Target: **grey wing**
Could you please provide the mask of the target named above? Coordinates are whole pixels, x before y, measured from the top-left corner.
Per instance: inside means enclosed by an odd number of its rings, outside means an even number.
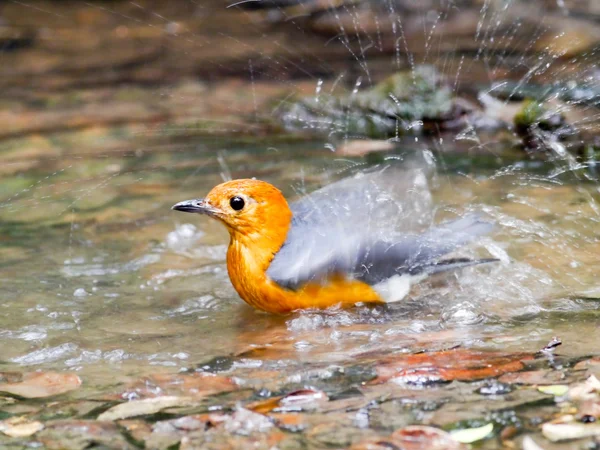
[[[343,229],[328,228],[316,230],[308,224],[298,221],[293,224],[288,239],[282,248],[275,256],[267,272],[268,276],[282,286],[293,289],[308,281],[318,282],[336,273],[343,273],[371,284],[375,284],[396,274],[409,273],[414,274],[429,271],[438,258],[453,251],[479,236],[489,232],[493,228],[492,224],[481,220],[478,215],[468,215],[458,220],[444,224],[419,235],[406,235],[402,238],[392,242],[381,239],[364,238],[365,234],[359,231],[351,233]]]
[[[329,185],[291,204],[293,216],[292,225],[284,245],[275,256],[267,272],[268,276],[284,286],[292,287],[310,280],[319,280],[334,272],[351,273],[358,264],[364,262],[364,257],[370,255],[371,243],[377,241],[377,236],[389,237],[400,230],[407,231],[422,228],[431,223],[431,197],[427,182],[428,167],[416,161],[404,162],[402,171],[391,165],[366,173],[362,173]]]
[[[340,237],[352,236],[359,231],[365,234],[387,234],[401,232],[412,232],[430,225],[432,218],[432,201],[428,181],[432,168],[426,160],[414,158],[402,162],[402,167],[392,163],[366,173],[362,172],[350,177],[326,186],[298,200],[290,205],[296,226],[309,226],[316,230],[324,228],[334,228]]]

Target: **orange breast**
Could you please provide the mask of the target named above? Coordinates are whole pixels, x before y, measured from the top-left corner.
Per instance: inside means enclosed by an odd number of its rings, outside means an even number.
[[[257,261],[257,251],[252,252],[242,246],[232,243],[229,248],[227,256],[227,264],[229,276],[234,287],[242,299],[255,308],[274,313],[284,313],[299,309],[314,308],[325,308],[340,304],[346,306],[361,302],[378,303],[383,302],[380,296],[368,284],[341,276],[335,276],[322,283],[308,283],[296,290],[289,290],[282,287],[268,278],[265,273],[266,267]]]
[[[361,302],[384,302],[371,286],[359,281],[347,279],[341,276],[335,277],[323,283],[309,283],[294,291],[283,288],[265,276],[249,278],[237,274],[235,269],[229,271],[232,283],[241,298],[253,307],[272,313],[284,313],[299,309],[316,308],[326,308],[336,305],[348,306]]]

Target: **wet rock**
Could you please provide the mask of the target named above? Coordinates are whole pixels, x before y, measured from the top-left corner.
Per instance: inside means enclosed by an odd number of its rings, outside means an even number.
[[[232,415],[224,416],[223,425],[227,431],[227,432],[236,434],[247,435],[257,432],[264,432],[272,428],[273,424],[272,420],[263,414],[259,414],[242,407],[238,407]]]
[[[600,397],[595,399],[585,400],[579,405],[577,415],[578,420],[584,423],[590,423],[598,421],[600,418]]]
[[[497,380],[491,380],[485,384],[477,391],[482,395],[502,395],[507,394],[513,391],[513,387],[508,384],[500,382]]]
[[[588,359],[578,362],[573,368],[573,370],[578,371],[583,371],[585,370],[588,375],[593,375],[597,378],[600,378],[600,357],[596,357]]]
[[[357,137],[386,138],[463,128],[466,123],[464,119],[474,108],[464,101],[458,101],[453,95],[449,87],[445,85],[439,73],[431,66],[419,66],[414,70],[397,73],[366,91],[360,92],[358,84],[352,94],[341,98],[323,94],[293,102],[281,115],[282,121],[288,129],[309,131],[344,137]]]
[[[83,400],[75,400],[71,401],[54,401],[51,403],[46,403],[42,409],[36,411],[28,416],[41,421],[71,419],[85,419],[97,416],[98,413],[107,409],[110,405],[103,401]]]
[[[318,447],[324,447],[345,448],[362,439],[370,437],[371,431],[355,428],[348,424],[332,422],[330,423],[324,423],[314,426],[306,432],[306,437],[313,446]]]
[[[44,428],[44,426],[41,422],[28,420],[24,417],[13,417],[6,420],[0,421],[0,432],[1,432],[11,437],[28,437],[36,433]]]
[[[392,401],[386,401],[376,407],[369,408],[369,426],[375,429],[382,429],[390,431],[405,427],[413,422],[414,418],[413,412],[402,400],[396,400]]]
[[[427,416],[425,422],[445,427],[457,428],[479,427],[487,422],[482,422],[481,418],[486,417],[500,428],[510,425],[519,426],[519,421],[515,415],[515,411],[542,411],[540,407],[547,406],[556,407],[554,398],[533,389],[526,389],[518,390],[500,397],[489,397],[484,401],[479,401],[475,397],[460,389],[437,409]]]
[[[553,442],[567,441],[569,440],[580,439],[593,436],[600,436],[600,425],[594,424],[585,424],[573,422],[571,423],[546,423],[542,425],[542,434],[548,439]]]
[[[142,420],[134,419],[129,419],[127,420],[122,420],[118,422],[118,425],[123,428],[132,440],[141,445],[151,448],[153,446],[146,444],[146,443],[152,432],[152,424]],[[167,446],[172,445],[178,442],[178,439],[174,442],[169,442]],[[160,448],[160,445],[155,446]]]
[[[125,450],[136,450],[135,446],[127,441],[117,424],[112,422],[104,422],[88,420],[63,420],[59,421],[50,421],[45,424],[45,429],[38,433],[35,437],[47,448],[53,450],[81,450],[95,446]]]
[[[456,440],[447,432],[438,428],[427,426],[412,425],[398,429],[390,436],[386,438],[375,438],[359,442],[351,447],[351,450],[382,450],[386,449],[399,450],[417,450],[421,449],[436,450],[464,450],[466,447]]]
[[[2,23],[2,19],[0,16],[0,53],[11,52],[30,47],[33,45],[35,37],[35,33],[31,30],[24,29],[20,27],[13,27]]]
[[[194,432],[182,438],[179,450],[186,450],[204,449],[208,450],[245,450],[254,448],[259,449],[266,449],[277,448],[283,450],[301,450],[307,447],[300,437],[284,433],[278,430],[273,430],[267,433],[260,433],[249,436],[233,436],[226,434],[214,432]]]
[[[562,371],[542,370],[538,370],[534,371],[527,371],[502,375],[498,380],[502,383],[513,384],[536,385],[552,385],[565,380],[565,375]]]
[[[135,441],[143,444],[146,448],[159,449],[166,449],[180,442],[182,438],[192,432],[200,430],[203,431],[212,425],[208,415],[202,416],[186,416],[175,419],[160,421],[152,424],[139,420],[125,420],[119,421],[119,425],[125,428],[130,435]]]
[[[593,375],[591,376],[581,383],[570,386],[569,390],[568,395],[571,400],[593,400],[599,398],[600,394],[600,380]]]
[[[403,447],[400,447],[393,439],[389,438],[371,438],[373,439],[364,440],[357,443],[351,446],[348,450],[403,450]]]

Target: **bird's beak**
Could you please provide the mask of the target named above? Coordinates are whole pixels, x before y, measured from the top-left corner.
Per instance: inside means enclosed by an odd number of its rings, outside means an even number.
[[[220,210],[214,207],[207,202],[203,199],[194,199],[180,202],[174,205],[171,209],[174,210],[191,213],[205,214],[211,216],[218,214]]]

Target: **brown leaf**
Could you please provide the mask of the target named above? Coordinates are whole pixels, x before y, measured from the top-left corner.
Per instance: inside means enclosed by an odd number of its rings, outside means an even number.
[[[310,389],[304,389],[291,392],[283,396],[274,397],[247,405],[246,408],[259,413],[267,413],[275,410],[279,412],[304,411],[317,409],[319,405],[328,401],[328,395],[321,391]]]
[[[435,450],[458,450],[466,448],[461,444],[453,439],[451,435],[445,431],[434,427],[413,425],[405,427],[395,431],[392,435],[393,442],[398,442],[400,448],[404,450],[418,450],[422,449]]]
[[[265,414],[270,412],[279,406],[279,402],[284,397],[278,396],[251,403],[246,405],[246,408],[258,413]]]
[[[519,431],[520,430],[516,427],[512,425],[509,425],[502,429],[500,433],[500,438],[502,441],[506,441],[511,439],[517,435]]]
[[[0,391],[24,398],[42,398],[62,394],[78,388],[81,384],[81,380],[77,375],[70,373],[44,372],[33,372],[31,373],[23,374],[21,378],[17,381],[14,377],[9,380],[13,380],[6,383],[0,384]]]
[[[288,413],[274,413],[269,415],[275,422],[278,427],[291,432],[297,432],[303,430],[306,426],[306,422],[304,416],[300,414]]]
[[[486,352],[467,349],[455,349],[443,351],[415,354],[409,355],[395,355],[384,361],[376,367],[377,378],[370,383],[382,383],[392,379],[404,382],[424,383],[456,380],[469,381],[498,376],[510,372],[516,372],[525,368],[522,361],[534,359],[531,354],[521,353]]]

